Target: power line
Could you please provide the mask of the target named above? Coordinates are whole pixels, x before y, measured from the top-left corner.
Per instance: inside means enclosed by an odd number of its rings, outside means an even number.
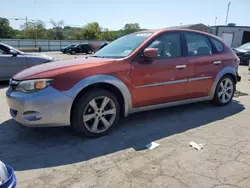
[[[24,18],[5,18],[9,20],[21,21],[25,21],[26,22],[26,26],[28,22],[32,22],[41,21],[45,23],[49,23],[49,24],[54,25],[52,24],[51,24],[52,23],[48,21],[44,21],[39,19],[36,20],[32,19],[28,19],[27,16]],[[82,25],[74,25],[64,24],[64,26],[75,27],[79,27],[80,28],[85,26]]]
[[[35,22],[40,20],[38,19],[36,20],[32,19],[28,19],[27,16],[24,18],[7,18],[5,19],[19,21],[19,20],[24,21],[28,21]],[[47,23],[52,23],[50,22],[41,20],[42,22]]]

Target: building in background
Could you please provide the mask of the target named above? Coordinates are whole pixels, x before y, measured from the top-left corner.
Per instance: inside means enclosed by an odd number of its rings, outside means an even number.
[[[210,27],[205,25],[201,23],[199,23],[195,24],[184,25],[169,27],[172,28],[176,28],[191,29],[201,31],[211,33],[211,29]]]
[[[250,42],[250,27],[248,26],[237,26],[234,24],[229,24],[226,26],[219,25],[217,26],[211,26],[211,33],[219,37],[221,37],[226,44],[231,47],[234,48],[238,47],[245,43]]]

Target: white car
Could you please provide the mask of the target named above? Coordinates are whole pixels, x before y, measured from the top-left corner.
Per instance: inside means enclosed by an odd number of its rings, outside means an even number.
[[[25,69],[36,65],[45,63],[55,61],[55,59],[51,57],[44,55],[31,54],[27,54],[16,49],[12,47],[2,43],[0,43],[0,80],[8,80],[17,73]]]

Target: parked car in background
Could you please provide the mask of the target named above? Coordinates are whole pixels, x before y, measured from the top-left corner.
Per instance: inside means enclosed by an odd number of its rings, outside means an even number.
[[[61,52],[65,53],[64,54],[69,52],[69,49],[73,48],[76,44],[69,44],[69,45],[61,49]]]
[[[94,51],[94,50],[91,44],[80,44],[76,45],[68,50],[70,54],[74,55],[78,53],[92,54]]]
[[[250,42],[248,42],[237,48],[235,48],[233,49],[237,55],[240,59],[240,64],[249,65],[250,63]]]
[[[108,45],[109,43],[108,42],[104,42],[100,47],[99,50]]]
[[[110,132],[121,116],[125,117],[132,113],[172,106],[203,101],[211,101],[217,105],[224,106],[231,102],[235,92],[236,84],[240,79],[238,72],[239,60],[235,53],[218,38],[210,34],[192,30],[178,29],[166,29],[143,31],[127,35],[119,38],[97,52],[92,56],[59,62],[50,63],[30,68],[19,73],[11,79],[9,88],[6,94],[12,117],[17,121],[27,126],[33,127],[64,126],[70,125],[82,134],[88,137],[98,137]]]
[[[12,76],[21,71],[32,66],[41,64],[49,62],[55,61],[55,59],[51,57],[44,55],[31,54],[25,53],[14,48],[8,45],[1,43],[0,44],[0,80],[9,80]]]

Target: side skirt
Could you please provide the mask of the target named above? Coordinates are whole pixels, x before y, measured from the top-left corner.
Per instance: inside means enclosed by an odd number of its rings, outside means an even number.
[[[147,106],[143,107],[136,108],[132,108],[129,114],[136,113],[144,111],[154,110],[157,109],[169,107],[182,105],[187,104],[199,102],[212,100],[213,99],[213,95],[205,97],[204,97],[192,99],[185,100],[173,102],[160,104]]]

